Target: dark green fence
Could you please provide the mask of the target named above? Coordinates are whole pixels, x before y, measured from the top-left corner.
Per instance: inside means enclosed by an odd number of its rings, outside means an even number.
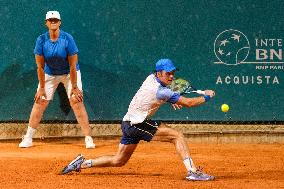
[[[34,94],[37,86],[36,67],[34,61],[33,49],[37,36],[46,31],[44,24],[45,13],[49,10],[59,10],[62,18],[62,30],[66,31],[73,35],[79,48],[79,58],[83,82],[86,106],[91,120],[120,120],[126,112],[130,101],[142,82],[153,69],[156,61],[161,58],[171,58],[180,70],[176,75],[190,79],[199,88],[215,89],[217,95],[215,99],[200,107],[173,111],[169,105],[164,105],[154,118],[167,120],[224,121],[230,120],[237,121],[284,121],[284,100],[283,93],[284,65],[282,48],[284,36],[284,16],[283,12],[284,2],[280,0],[268,1],[262,0],[230,1],[184,0],[120,1],[114,0],[84,1],[26,1],[22,0],[10,1],[0,1],[0,20],[1,24],[0,57],[0,117],[0,121],[27,120],[32,107]],[[74,116],[60,97],[62,90],[58,90],[57,94],[45,113],[44,120],[74,120]],[[227,114],[221,112],[220,107],[223,102],[229,104],[231,109]]]

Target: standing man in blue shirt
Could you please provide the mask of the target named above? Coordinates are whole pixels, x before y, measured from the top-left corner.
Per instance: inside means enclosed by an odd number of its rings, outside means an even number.
[[[37,39],[34,51],[36,64],[37,64],[37,73],[39,82],[37,91],[34,98],[35,102],[33,106],[29,120],[29,125],[25,136],[23,136],[23,140],[18,146],[22,148],[32,147],[32,138],[48,105],[50,100],[52,100],[57,87],[59,83],[63,83],[67,92],[70,104],[81,127],[82,131],[85,136],[85,140],[86,148],[94,148],[95,145],[91,136],[91,131],[89,124],[88,116],[83,101],[81,75],[78,62],[78,49],[72,36],[64,31],[60,30],[61,18],[58,11],[47,11],[46,16],[45,23],[49,31],[39,36]]]

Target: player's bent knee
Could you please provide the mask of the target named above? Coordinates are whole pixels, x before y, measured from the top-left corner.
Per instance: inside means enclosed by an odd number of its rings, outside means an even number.
[[[115,167],[120,167],[124,166],[127,162],[128,161],[115,161],[114,164]]]
[[[180,132],[176,132],[173,136],[171,142],[175,143],[175,142],[184,140],[184,136],[183,133]]]
[[[184,134],[182,132],[178,132],[178,138],[184,139],[182,138],[184,138]]]
[[[114,159],[113,162],[113,166],[118,167],[124,166],[127,162],[129,160],[125,159]]]
[[[177,131],[173,132],[173,134],[174,138],[178,139],[179,138],[183,138],[184,136],[182,132]]]

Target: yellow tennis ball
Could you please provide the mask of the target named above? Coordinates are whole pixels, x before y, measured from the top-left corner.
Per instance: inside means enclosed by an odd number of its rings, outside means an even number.
[[[229,106],[226,104],[222,104],[221,108],[222,112],[228,112],[229,110]]]

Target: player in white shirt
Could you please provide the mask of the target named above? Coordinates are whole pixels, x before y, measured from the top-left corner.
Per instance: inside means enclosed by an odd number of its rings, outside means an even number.
[[[148,76],[133,98],[129,106],[128,111],[124,117],[121,126],[123,134],[122,138],[120,142],[118,151],[115,155],[109,156],[103,156],[93,159],[85,160],[82,154],[77,157],[67,166],[62,171],[62,175],[73,171],[77,171],[82,168],[99,167],[116,167],[125,165],[130,158],[137,146],[140,140],[143,140],[149,142],[153,140],[155,141],[170,142],[174,144],[178,153],[182,159],[188,172],[186,179],[191,180],[213,180],[215,177],[204,173],[195,166],[189,154],[188,147],[183,134],[169,127],[164,123],[156,121],[150,119],[155,113],[161,105],[167,102],[172,104],[175,108],[186,107],[191,107],[200,105],[211,99],[216,94],[211,90],[205,90],[205,95],[200,97],[188,98],[184,97],[168,88],[167,86],[172,83],[176,69],[172,61],[168,59],[161,59],[156,64],[155,73]]]

